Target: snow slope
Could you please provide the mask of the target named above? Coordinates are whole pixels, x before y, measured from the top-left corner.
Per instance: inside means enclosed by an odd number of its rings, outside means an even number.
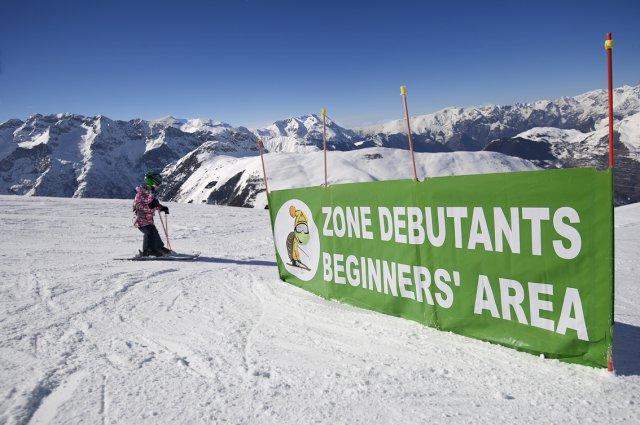
[[[562,129],[551,127],[537,127],[521,133],[514,137],[494,140],[485,147],[486,151],[497,152],[529,160],[544,168],[592,167],[605,168],[608,163],[608,125],[589,132],[583,132],[571,129]],[[615,201],[617,205],[640,202],[640,112],[615,122],[614,127],[615,146],[614,155],[616,172],[615,191]]]
[[[260,156],[247,157],[221,156],[204,145],[165,169],[165,198],[181,202],[209,203],[264,208],[267,204]],[[389,148],[368,148],[354,151],[329,151],[327,155],[329,184],[412,178],[409,151]],[[415,153],[419,178],[438,176],[533,170],[538,168],[529,161],[493,152],[452,152],[448,153]],[[321,185],[324,181],[323,151],[302,153],[271,153],[264,156],[270,190]]]
[[[619,123],[616,130],[620,133],[620,140],[626,147],[629,151],[630,156],[635,160],[640,162],[640,112],[623,120]]]
[[[595,162],[596,157],[608,154],[608,126],[590,132],[584,133],[577,130],[569,130],[554,128],[533,128],[517,135],[516,137],[533,141],[546,143],[550,145],[553,156],[561,161],[569,163],[573,161]],[[614,129],[619,135],[619,140],[628,152],[624,152],[625,156],[636,161],[640,161],[640,112],[615,122]]]
[[[130,225],[130,201],[0,196],[0,390],[0,423],[97,423],[112,424],[200,423],[332,424],[409,423],[640,423],[640,302],[637,295],[638,255],[640,248],[640,204],[623,207],[616,210],[616,325],[614,357],[619,374],[549,360],[322,299],[278,280],[267,211],[191,204],[171,204],[172,245],[182,251],[203,251],[200,263],[114,262],[111,257],[133,253],[140,245],[141,234]]]

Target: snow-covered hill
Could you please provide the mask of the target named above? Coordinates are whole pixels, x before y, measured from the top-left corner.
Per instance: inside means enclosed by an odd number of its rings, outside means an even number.
[[[481,150],[492,140],[513,137],[522,132],[537,127],[552,127],[562,129],[574,129],[583,132],[590,132],[605,125],[608,114],[607,92],[603,90],[597,90],[572,97],[564,97],[553,101],[545,100],[528,103],[502,106],[494,105],[481,107],[459,108],[452,107],[430,114],[411,117],[412,131],[433,143],[443,144],[453,150]],[[614,90],[614,112],[616,119],[622,119],[640,112],[640,85],[635,86],[623,86]],[[383,140],[406,132],[405,121],[400,119],[380,125],[364,128],[359,131],[365,137],[377,136]]]
[[[594,158],[608,155],[608,127],[604,126],[590,132],[581,132],[577,130],[566,130],[548,127],[531,129],[517,135],[516,138],[527,140],[548,146],[550,153],[559,166],[568,166],[593,162]],[[618,121],[613,125],[618,143],[617,157],[626,156],[630,159],[640,161],[640,112]]]
[[[204,145],[164,170],[166,186],[161,194],[167,199],[182,202],[208,203],[265,208],[266,200],[260,157],[242,157],[220,156]],[[328,153],[328,184],[382,180],[390,180],[411,178],[410,157],[407,150],[383,148],[369,148],[347,152],[333,151]],[[415,153],[419,178],[438,176],[533,170],[538,168],[529,161],[492,152],[455,152],[451,153]],[[323,152],[309,152],[294,154],[273,153],[265,155],[265,165],[268,174],[270,190],[298,187],[317,186],[324,183]]]
[[[413,322],[325,300],[279,280],[267,211],[202,205],[169,204],[173,247],[182,251],[202,251],[199,263],[113,262],[115,256],[132,254],[140,246],[141,234],[131,226],[129,201],[117,200],[31,198],[0,195],[0,278],[0,424],[152,424],[175,423],[281,424],[544,423],[563,424],[606,423],[640,424],[640,302],[637,294],[638,254],[640,247],[640,204],[616,209],[616,260],[614,360],[618,374],[541,358],[506,348],[429,328]]]

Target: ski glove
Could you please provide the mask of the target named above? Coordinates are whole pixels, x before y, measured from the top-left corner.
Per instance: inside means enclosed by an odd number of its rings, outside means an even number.
[[[160,211],[164,212],[165,214],[169,214],[169,210],[168,207],[165,206],[161,206],[160,209]]]

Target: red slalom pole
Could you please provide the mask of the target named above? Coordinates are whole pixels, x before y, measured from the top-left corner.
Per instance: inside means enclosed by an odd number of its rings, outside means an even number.
[[[613,103],[613,88],[612,55],[613,45],[614,45],[611,32],[609,32],[606,37],[604,45],[605,49],[607,52],[608,87],[608,101],[609,123],[609,153],[608,168],[613,169],[615,164],[614,157],[614,126]],[[613,356],[612,351],[612,347],[609,347],[607,354],[607,370],[612,373],[614,372]]]
[[[612,56],[613,44],[612,33],[609,32],[605,41],[605,48],[607,52],[608,83],[608,99],[609,121],[609,160],[608,164],[609,168],[613,168],[615,164],[614,159],[614,126],[613,103],[613,87],[612,64]]]

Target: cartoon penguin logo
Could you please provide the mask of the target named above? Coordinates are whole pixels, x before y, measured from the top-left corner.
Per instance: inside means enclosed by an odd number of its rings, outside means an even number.
[[[286,241],[287,253],[293,267],[300,267],[309,271],[310,271],[309,267],[304,264],[301,260],[300,251],[305,252],[301,247],[301,245],[306,245],[309,241],[310,238],[308,224],[308,220],[306,214],[301,210],[296,209],[294,205],[289,206],[289,214],[294,220],[294,224],[293,231],[288,234]]]
[[[307,281],[314,277],[318,266],[320,254],[319,234],[309,207],[303,201],[292,199],[282,205],[276,216],[274,231],[276,242],[276,248],[287,270],[292,274],[302,280]]]

